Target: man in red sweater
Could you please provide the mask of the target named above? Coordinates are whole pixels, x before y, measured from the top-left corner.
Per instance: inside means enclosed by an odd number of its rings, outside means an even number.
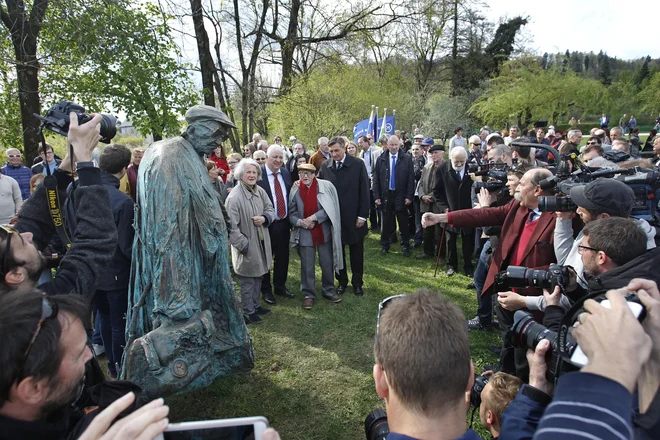
[[[516,190],[514,200],[504,206],[489,208],[460,210],[443,214],[426,213],[422,218],[422,227],[427,227],[440,223],[448,223],[457,227],[471,228],[489,226],[502,226],[502,232],[499,243],[494,254],[484,286],[482,295],[496,295],[494,282],[495,276],[510,265],[522,266],[537,269],[546,269],[552,263],[556,262],[553,244],[555,221],[555,212],[539,212],[538,207],[538,197],[546,194],[539,185],[540,181],[552,175],[550,171],[542,168],[535,168],[526,172]],[[514,354],[513,350],[507,349],[505,340],[505,348],[502,352],[502,370],[515,375],[526,381],[528,371],[525,353],[527,349],[516,349]],[[496,311],[502,330],[508,330],[513,321],[513,313],[498,306]],[[517,289],[520,295],[542,295],[541,289]]]

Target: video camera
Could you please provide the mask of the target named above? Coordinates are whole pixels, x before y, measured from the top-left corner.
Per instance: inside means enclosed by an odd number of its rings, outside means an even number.
[[[552,291],[557,285],[564,291],[569,281],[569,271],[568,266],[562,266],[555,264],[550,264],[547,270],[538,269],[534,269],[518,266],[510,266],[505,270],[499,273],[495,277],[495,283],[499,286],[503,287],[507,289],[514,288],[526,288],[530,287],[546,289]]]
[[[42,126],[47,129],[64,136],[68,135],[70,120],[70,113],[76,113],[78,118],[78,124],[82,125],[90,121],[92,117],[85,113],[84,107],[67,100],[63,100],[50,107],[45,116],[36,113],[33,115],[42,121]],[[100,142],[109,144],[116,134],[117,130],[117,117],[107,114],[101,114],[102,118],[100,125],[100,134],[102,138]]]
[[[530,313],[519,310],[514,313],[514,321],[510,329],[507,333],[506,338],[513,347],[526,348],[534,350],[541,340],[546,339],[550,342],[550,348],[546,355],[547,372],[546,379],[550,382],[554,382],[561,374],[578,369],[588,364],[588,360],[572,335],[572,331],[580,313],[584,312],[582,305],[588,297],[585,297],[577,303],[566,313],[559,332],[552,331],[535,321]],[[641,323],[646,316],[646,310],[635,293],[628,292],[624,296],[630,309]],[[591,298],[609,309],[610,303],[603,294]]]

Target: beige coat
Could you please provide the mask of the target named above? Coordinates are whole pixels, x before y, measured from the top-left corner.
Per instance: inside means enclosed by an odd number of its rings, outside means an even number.
[[[418,193],[420,201],[420,208],[422,213],[429,212],[438,213],[439,211],[434,196],[434,181],[435,169],[438,167],[434,167],[433,162],[430,162],[424,166],[419,185]],[[425,195],[432,197],[433,203],[429,204],[423,201],[421,197]]]
[[[268,226],[274,219],[274,208],[266,193],[261,187],[256,186],[256,194],[249,192],[240,181],[227,197],[225,204],[231,225],[231,232],[229,238],[232,254],[232,264],[236,274],[246,277],[260,277],[270,270],[272,262],[272,254]],[[252,220],[252,216],[265,216],[268,222],[261,226],[255,226]]]

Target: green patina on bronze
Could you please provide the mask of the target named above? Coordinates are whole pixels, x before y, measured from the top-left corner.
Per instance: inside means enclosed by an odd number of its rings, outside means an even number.
[[[149,398],[206,387],[218,376],[252,370],[254,362],[252,342],[244,322],[239,300],[233,288],[229,262],[229,243],[222,205],[209,179],[203,158],[226,138],[231,122],[220,110],[206,106],[194,106],[185,114],[189,125],[184,135],[153,144],[145,153],[139,168],[135,222],[136,229],[131,274],[132,283],[127,316],[127,343],[121,376],[140,385]]]

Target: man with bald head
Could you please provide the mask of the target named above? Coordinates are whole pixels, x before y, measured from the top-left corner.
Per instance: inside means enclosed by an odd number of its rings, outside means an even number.
[[[455,147],[450,153],[450,160],[439,165],[435,171],[434,199],[439,212],[443,213],[472,208],[471,192],[472,180],[466,168],[467,156],[465,149]],[[463,269],[466,276],[472,277],[473,273],[472,255],[474,250],[474,228],[462,228],[449,225],[446,228],[448,251],[448,260],[447,276],[453,276],[458,266],[457,243],[458,235],[462,236]]]
[[[373,191],[376,205],[382,209],[381,256],[388,253],[391,244],[391,240],[396,230],[396,222],[398,222],[401,238],[402,254],[406,257],[410,255],[410,230],[408,224],[408,214],[407,207],[412,203],[414,196],[414,184],[413,165],[411,156],[400,151],[400,139],[396,136],[390,136],[387,141],[388,151],[381,154],[377,160],[373,176]]]
[[[466,209],[439,214],[425,213],[422,219],[423,226],[427,227],[439,223],[448,223],[454,227],[469,228],[502,225],[502,231],[482,292],[482,296],[497,294],[495,290],[495,276],[509,266],[521,266],[538,269],[546,269],[552,263],[556,262],[553,244],[555,221],[555,214],[550,212],[540,212],[538,208],[538,197],[546,194],[540,186],[542,180],[553,175],[548,169],[534,168],[524,174],[515,192],[515,199],[505,206],[477,209]],[[524,350],[506,350],[502,350],[502,371],[515,375],[525,381],[528,373]],[[502,329],[508,329],[512,323],[513,313],[498,306],[496,311]],[[540,289],[517,289],[517,293],[524,296],[538,296],[543,294]],[[534,312],[536,319],[542,318],[541,312]]]

